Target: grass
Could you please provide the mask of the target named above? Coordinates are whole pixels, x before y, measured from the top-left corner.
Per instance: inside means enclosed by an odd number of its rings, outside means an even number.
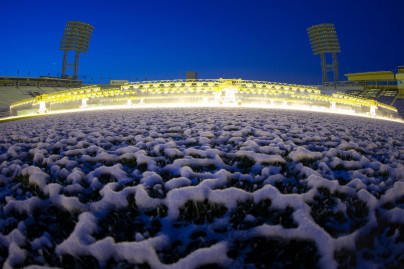
[[[215,203],[210,203],[207,199],[202,202],[198,201],[190,201],[192,200],[186,202],[183,208],[180,208],[180,219],[189,223],[202,224],[206,222],[212,223],[215,218],[221,218],[227,212],[227,208],[224,205]]]
[[[329,234],[335,238],[352,233],[353,232],[366,224],[369,211],[366,205],[366,203],[360,200],[355,196],[350,196],[338,192],[332,193],[326,188],[322,187],[318,189],[318,194],[314,196],[313,201],[308,203],[311,208],[311,214],[316,223],[325,229]],[[342,211],[336,211],[338,200],[346,205],[346,212]]]
[[[319,257],[316,245],[314,242],[303,240],[286,240],[280,237],[278,238],[272,238],[257,237],[242,241],[238,241],[237,239],[227,254],[230,258],[237,259],[243,259],[238,262],[248,268],[318,268],[317,264]]]
[[[230,222],[235,230],[240,230],[249,229],[263,224],[274,225],[281,224],[285,228],[296,228],[297,226],[293,219],[292,214],[294,211],[292,207],[288,207],[284,210],[271,209],[271,200],[265,199],[255,204],[252,200],[248,200],[244,202],[238,202],[236,209],[233,210],[230,215]],[[255,220],[249,221],[244,221],[247,215],[253,216]]]

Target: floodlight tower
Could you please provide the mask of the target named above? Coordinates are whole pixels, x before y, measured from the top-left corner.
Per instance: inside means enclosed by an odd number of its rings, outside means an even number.
[[[87,53],[91,36],[93,30],[93,26],[83,22],[71,21],[67,21],[62,40],[60,43],[60,50],[64,51],[63,57],[62,70],[62,78],[71,78],[77,81],[78,77],[78,70],[80,53]],[[68,56],[70,51],[75,51],[74,61],[73,63],[69,62]],[[73,70],[73,75],[71,76],[67,75],[67,70]]]
[[[320,55],[321,57],[322,74],[323,84],[329,82],[328,72],[334,72],[334,82],[339,82],[338,69],[338,63],[336,54],[341,52],[339,43],[335,28],[333,24],[319,24],[308,28],[307,32],[309,36],[314,56],[315,55]],[[332,64],[327,64],[326,54],[332,54]]]

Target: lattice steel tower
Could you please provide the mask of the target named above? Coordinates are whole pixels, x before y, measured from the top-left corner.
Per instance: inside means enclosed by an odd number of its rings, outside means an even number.
[[[329,72],[333,72],[334,76],[334,82],[339,82],[337,54],[341,52],[339,43],[335,28],[333,24],[319,24],[311,27],[306,30],[309,36],[314,56],[315,55],[320,55],[321,57],[322,74],[323,84],[330,82],[328,76],[327,76]],[[331,54],[332,58],[332,64],[327,64],[327,55]]]
[[[87,53],[91,36],[94,27],[86,23],[74,21],[67,21],[66,25],[60,46],[60,50],[64,51],[63,57],[62,72],[62,78],[70,78],[76,80],[78,79],[78,70],[80,53]],[[74,61],[73,63],[69,62],[69,51],[75,51]],[[68,76],[67,71],[69,70],[73,70],[73,75]]]

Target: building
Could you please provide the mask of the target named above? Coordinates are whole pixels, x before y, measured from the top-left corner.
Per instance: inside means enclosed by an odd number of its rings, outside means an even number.
[[[125,85],[126,83],[127,85],[129,81],[127,80],[110,80],[110,85],[121,86]]]
[[[197,78],[197,72],[191,71],[186,71],[186,80],[196,80]]]

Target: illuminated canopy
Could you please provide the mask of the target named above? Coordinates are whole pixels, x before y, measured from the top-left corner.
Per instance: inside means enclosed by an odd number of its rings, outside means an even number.
[[[354,112],[393,115],[397,114],[397,110],[393,107],[371,100],[343,94],[323,95],[317,88],[303,85],[234,79],[201,79],[199,80],[170,80],[131,82],[119,88],[101,88],[95,85],[58,92],[51,94],[45,94],[15,103],[10,106],[10,115],[22,115],[29,112],[37,113],[75,108],[85,108],[122,105],[133,106],[148,104],[156,104],[160,105],[178,103],[184,104],[231,105],[241,106],[245,105],[252,106],[270,106],[274,107],[281,106],[298,107],[298,106],[330,108],[337,110],[349,110]],[[41,106],[40,111],[37,106]]]

